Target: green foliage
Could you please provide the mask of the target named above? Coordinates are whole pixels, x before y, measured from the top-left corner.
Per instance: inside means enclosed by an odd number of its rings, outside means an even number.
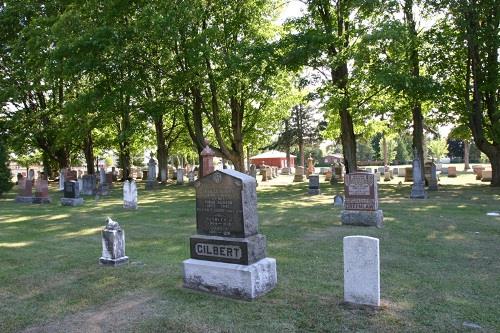
[[[413,159],[411,151],[411,137],[408,135],[405,135],[401,136],[397,136],[396,139],[396,153],[395,158],[400,164],[404,164],[407,163]]]
[[[434,139],[436,140],[431,140],[427,145],[429,155],[436,160],[438,160],[442,157],[446,156],[448,153],[448,147],[447,143],[445,139]]]

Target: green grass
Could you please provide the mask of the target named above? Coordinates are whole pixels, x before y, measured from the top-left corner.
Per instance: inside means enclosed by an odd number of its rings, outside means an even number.
[[[332,196],[343,189],[322,182],[322,196],[307,196],[306,183],[270,187],[262,184],[258,188],[260,230],[268,238],[268,256],[276,258],[278,269],[278,286],[268,294],[252,302],[224,298],[182,288],[181,262],[189,257],[188,238],[195,232],[194,187],[169,185],[154,192],[139,191],[139,210],[123,210],[120,187],[113,188],[111,196],[97,201],[87,196],[82,207],[64,207],[59,205],[60,193],[51,188],[52,205],[14,204],[15,193],[11,191],[0,200],[0,332],[64,332],[79,331],[154,332],[428,332],[468,331],[463,322],[477,323],[487,332],[500,331],[500,218],[487,216],[487,212],[500,210],[500,191],[475,181],[470,174],[460,174],[458,179],[442,178],[440,192],[430,192],[429,200],[409,200],[410,184],[397,185],[402,178],[379,184],[380,208],[385,212],[383,229],[341,226],[340,210],[332,206]],[[343,273],[342,238],[349,235],[365,235],[380,238],[382,307],[378,310],[343,305]],[[101,267],[97,263],[101,253],[100,232],[108,215],[119,222],[126,232],[126,251],[131,261],[129,265],[116,268]]]

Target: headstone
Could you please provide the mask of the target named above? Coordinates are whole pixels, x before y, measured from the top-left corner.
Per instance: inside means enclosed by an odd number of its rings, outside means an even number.
[[[105,196],[109,195],[109,185],[107,182],[106,173],[104,167],[101,167],[99,171],[99,183],[97,193],[101,196]]]
[[[344,166],[342,163],[338,162],[333,164],[332,169],[333,173],[330,182],[332,185],[338,183],[343,182],[344,180]]]
[[[295,168],[295,173],[294,177],[293,182],[300,182],[304,181],[304,168],[301,166],[299,166]]]
[[[332,178],[332,172],[333,171],[329,170],[325,172],[325,182],[330,182]]]
[[[128,262],[128,258],[125,254],[125,234],[118,223],[107,217],[107,224],[102,231],[102,255],[99,260],[100,264],[110,266],[116,266],[124,264]]]
[[[264,182],[269,180],[268,175],[266,168],[266,166],[265,165],[261,165],[260,170],[260,174],[262,177],[261,181]]]
[[[266,172],[267,179],[270,180],[275,177],[273,177],[273,172],[271,167],[270,166],[266,166],[265,170]]]
[[[334,198],[333,203],[334,207],[344,207],[344,197],[341,195],[335,195]]]
[[[19,203],[32,203],[33,201],[33,195],[32,190],[33,186],[33,182],[20,175],[20,178],[18,175],[18,183],[19,191],[15,201]]]
[[[429,168],[429,178],[427,179],[428,185],[428,189],[431,191],[437,191],[438,189],[438,182],[436,166],[434,163],[435,162],[429,162],[427,163],[426,164],[426,169]]]
[[[113,173],[109,172],[111,173],[106,173],[106,183],[111,187],[112,187],[113,181]]]
[[[384,173],[384,182],[387,182],[391,180],[391,172],[388,171]]]
[[[399,174],[398,175],[399,169],[400,168],[396,168],[396,167],[392,169],[392,172],[394,176],[398,176]]]
[[[448,176],[449,178],[453,178],[457,177],[457,173],[456,168],[455,166],[449,166],[448,169]]]
[[[82,178],[83,185],[82,187],[82,191],[81,191],[83,195],[95,195],[96,193],[96,176],[94,175],[84,175]]]
[[[377,170],[380,175],[384,175],[385,173],[385,167],[381,166],[383,167],[378,167]]]
[[[59,172],[59,190],[62,191],[64,190],[64,186],[66,171],[66,169],[61,169]]]
[[[398,170],[397,175],[398,173],[398,177],[405,177],[406,175],[406,167],[399,167]]]
[[[314,164],[314,161],[311,155],[309,155],[307,168],[306,177],[306,178],[310,177],[308,176],[312,174],[315,172]]]
[[[83,192],[83,180],[82,178],[78,178],[78,183],[80,191],[81,192]]]
[[[35,196],[33,199],[33,203],[41,203],[39,204],[46,203],[51,203],[51,198],[49,197],[48,190],[48,181],[46,180],[39,179],[35,181]]]
[[[343,238],[344,270],[344,301],[350,303],[375,306],[380,306],[380,268],[379,245],[379,239],[365,236],[348,236]]]
[[[188,175],[188,180],[189,184],[194,184],[195,179],[195,175],[193,170],[191,170],[190,172],[189,170],[187,177]]]
[[[252,299],[262,295],[271,290],[277,284],[276,263],[275,259],[266,257],[266,237],[258,232],[258,220],[256,186],[256,180],[252,177],[230,169],[216,170],[212,173],[195,181],[196,197],[196,207],[197,235],[191,236],[190,243],[191,259],[183,261],[184,275],[184,286],[188,288],[205,291],[226,296],[248,299]]]
[[[343,225],[370,226],[383,227],[383,211],[378,209],[378,194],[377,183],[375,179],[375,175],[365,172],[353,172],[355,173],[346,174],[344,186],[345,195],[344,208],[341,215],[341,220]]]
[[[285,167],[281,169],[281,174],[284,175],[289,175],[290,173],[290,168],[286,167]]]
[[[423,178],[422,180],[422,172],[420,160],[417,155],[413,161],[413,169],[412,167],[413,174],[413,178],[412,176],[413,182],[410,197],[412,199],[426,199],[427,195],[425,191],[425,182]]]
[[[35,178],[35,173],[34,169],[30,169],[28,173],[28,180],[34,180]]]
[[[148,179],[148,172],[147,170],[143,170],[142,173],[142,179]]]
[[[153,153],[151,153],[149,162],[148,163],[147,179],[145,185],[145,189],[148,190],[153,190],[157,187],[158,183],[156,179],[156,162],[153,158]]]
[[[136,182],[135,181],[131,179],[132,180],[126,180],[124,183],[123,188],[123,192],[124,208],[131,209],[137,209],[138,205],[137,190]]]
[[[311,195],[317,195],[321,193],[320,188],[319,179],[319,175],[317,174],[311,174],[309,177],[309,185],[308,194]]]
[[[405,177],[404,181],[407,182],[412,182],[413,180],[413,176],[414,172],[413,171],[413,167],[406,167],[405,170],[404,177]]]
[[[177,185],[183,185],[184,183],[184,169],[182,168],[178,168],[177,171]]]
[[[253,177],[254,178],[258,177],[257,176],[257,170],[255,165],[253,164],[251,164],[249,170],[249,175]]]
[[[213,159],[215,155],[215,152],[209,147],[209,143],[206,139],[205,142],[205,147],[200,154],[202,157],[202,167],[203,165],[201,177],[203,177],[213,172],[214,170]]]
[[[482,178],[482,174],[484,169],[485,171],[485,168],[481,166],[476,166],[475,170],[474,168],[474,172],[476,175],[476,180],[481,180]]]
[[[105,184],[106,182],[106,173],[104,168],[102,166],[99,171],[99,180],[100,184]]]
[[[484,182],[491,182],[492,178],[492,170],[490,169],[488,170],[483,170],[482,173],[482,177],[481,181]]]
[[[79,182],[77,181],[66,181],[64,185],[64,195],[65,196],[60,199],[61,205],[66,206],[79,206],[83,204],[84,202],[83,198],[80,197],[80,193]]]
[[[441,172],[442,175],[448,175],[448,167],[446,166],[447,167],[442,167]]]

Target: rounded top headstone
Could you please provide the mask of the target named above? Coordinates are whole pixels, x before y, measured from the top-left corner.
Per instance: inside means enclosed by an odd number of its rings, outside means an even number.
[[[107,223],[105,229],[110,230],[121,230],[121,228],[118,222],[114,221],[109,217],[107,217]]]

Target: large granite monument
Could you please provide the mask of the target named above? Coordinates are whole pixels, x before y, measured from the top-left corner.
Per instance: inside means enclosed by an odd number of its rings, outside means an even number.
[[[375,174],[364,172],[353,172],[345,175],[344,184],[345,197],[344,206],[341,216],[342,225],[372,226],[381,227],[383,226],[383,211],[378,209],[378,194],[377,183],[375,179]]]
[[[190,237],[190,248],[191,258],[183,261],[184,275],[184,287],[237,298],[252,299],[260,296],[273,289],[277,282],[276,259],[266,257],[266,237],[258,232],[258,221],[256,187],[256,182],[255,178],[231,169],[225,169],[216,171],[195,181],[197,234]]]
[[[148,190],[153,190],[157,187],[158,183],[156,179],[156,167],[157,163],[156,162],[153,158],[153,153],[150,154],[150,159],[148,163],[147,181],[146,181],[145,185],[145,189]]]
[[[412,176],[413,183],[410,196],[411,199],[427,199],[427,194],[425,190],[425,181],[422,176],[423,174],[421,167],[420,159],[415,152],[415,158],[413,161]]]
[[[64,196],[60,199],[61,205],[66,206],[79,206],[83,204],[84,202],[83,198],[80,197],[80,191],[79,182],[77,181],[66,181],[64,184]]]

